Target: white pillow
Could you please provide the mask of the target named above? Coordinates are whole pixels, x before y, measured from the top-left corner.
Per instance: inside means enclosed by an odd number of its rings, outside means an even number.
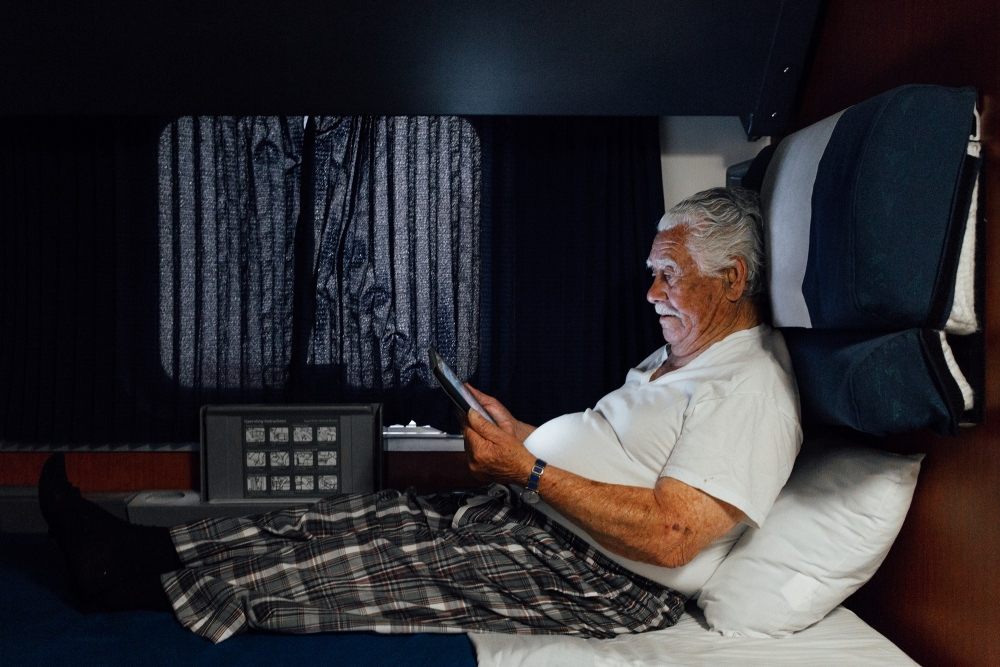
[[[923,455],[902,456],[865,448],[838,445],[803,453],[761,528],[748,528],[702,590],[697,601],[711,627],[727,636],[782,637],[810,626],[822,618],[871,578],[886,556],[901,527],[911,501]]]

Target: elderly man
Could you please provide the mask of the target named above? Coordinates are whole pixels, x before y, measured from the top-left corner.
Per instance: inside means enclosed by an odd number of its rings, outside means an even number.
[[[314,505],[256,517],[204,521],[165,529],[129,526],[84,501],[66,478],[61,458],[50,459],[40,481],[40,500],[53,534],[68,557],[72,577],[85,601],[95,609],[171,607],[184,626],[216,642],[249,628],[291,632],[346,630],[540,632],[602,637],[667,627],[681,614],[685,597],[696,594],[746,526],[761,524],[788,476],[801,441],[796,388],[782,337],[761,322],[758,301],[762,288],[761,218],[752,192],[716,189],[694,195],[669,211],[660,222],[648,260],[654,281],[646,296],[656,309],[667,344],[629,372],[624,384],[586,412],[562,416],[536,428],[518,421],[494,398],[476,392],[498,426],[471,410],[463,427],[472,472],[492,485],[483,493],[460,496],[420,496],[410,491],[331,497]]]
[[[646,298],[654,305],[667,343],[628,373],[624,386],[601,399],[593,410],[554,419],[537,430],[517,421],[493,398],[478,393],[479,400],[497,419],[500,429],[471,411],[466,431],[471,469],[485,479],[524,485],[534,466],[538,473],[539,509],[596,545],[624,567],[690,596],[698,592],[747,525],[760,525],[788,476],[801,442],[797,392],[782,336],[762,323],[758,300],[763,287],[763,254],[760,216],[752,192],[719,188],[699,193],[678,204],[661,218],[647,263],[654,278]]]

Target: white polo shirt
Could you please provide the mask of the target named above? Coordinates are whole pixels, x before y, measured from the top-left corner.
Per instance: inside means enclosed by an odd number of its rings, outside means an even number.
[[[664,346],[628,373],[624,386],[603,397],[592,410],[561,416],[542,425],[524,442],[530,452],[550,464],[595,481],[652,488],[660,477],[672,477],[743,510],[747,519],[701,551],[689,564],[678,568],[666,568],[633,561],[604,550],[587,534],[542,501],[538,508],[584,538],[614,560],[637,573],[693,598],[713,573],[747,525],[760,526],[789,475],[802,441],[798,394],[787,349],[780,333],[764,325],[732,334],[712,346],[682,368],[667,373],[652,382],[650,378],[668,357]]]

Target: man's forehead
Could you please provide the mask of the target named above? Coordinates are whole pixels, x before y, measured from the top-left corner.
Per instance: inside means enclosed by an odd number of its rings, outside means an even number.
[[[656,268],[677,267],[680,260],[688,255],[686,244],[687,230],[678,226],[665,231],[658,232],[653,241],[649,256],[646,263],[649,268]]]

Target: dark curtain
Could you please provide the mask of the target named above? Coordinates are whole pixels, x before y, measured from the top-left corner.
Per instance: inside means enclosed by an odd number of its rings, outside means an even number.
[[[393,421],[419,416],[443,425],[449,420],[448,404],[428,374],[426,348],[434,345],[465,378],[474,373],[478,361],[480,158],[478,135],[468,121],[454,117],[312,117],[180,118],[163,131],[158,152],[160,200],[160,355],[164,373],[180,388],[178,411],[189,414],[207,402],[386,402],[385,417]]]
[[[662,342],[644,295],[648,279],[643,264],[662,205],[656,119],[412,118],[332,118],[268,118],[96,119],[7,119],[0,130],[0,314],[0,439],[12,443],[151,443],[197,441],[197,411],[203,403],[383,400],[388,422],[413,420],[455,430],[449,404],[427,373],[425,347],[434,344],[462,375],[502,398],[520,418],[537,423],[562,412],[583,409],[621,382],[627,369]]]
[[[8,118],[0,122],[0,405],[0,439],[6,442],[56,444],[191,440],[191,427],[176,415],[176,389],[158,381],[162,373],[155,345],[159,314],[157,283],[157,173],[155,156],[162,123],[149,119]]]
[[[657,223],[664,212],[657,118],[508,118],[481,119],[484,148],[484,180],[491,198],[484,206],[484,226],[490,242],[489,269],[484,263],[484,290],[490,301],[482,310],[492,321],[482,329],[489,337],[490,358],[482,361],[483,385],[497,395],[518,418],[536,425],[561,414],[592,407],[601,396],[622,384],[627,370],[664,343],[655,314],[644,298],[651,280],[645,264]]]

